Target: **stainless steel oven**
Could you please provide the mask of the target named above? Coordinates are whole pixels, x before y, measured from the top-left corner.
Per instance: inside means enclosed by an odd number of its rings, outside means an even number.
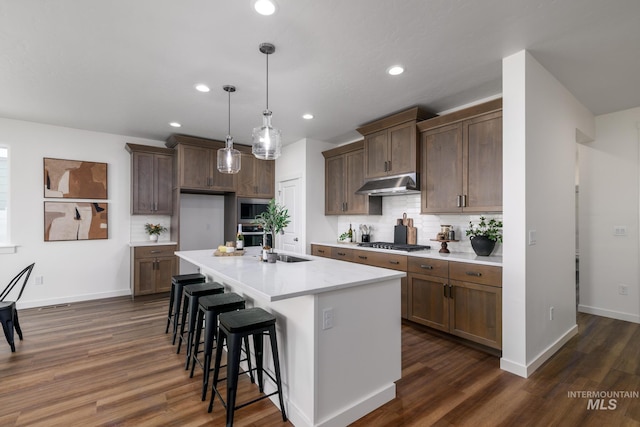
[[[245,224],[241,223],[242,231],[244,239],[244,247],[253,247],[258,246],[262,248],[265,237],[264,231],[260,225],[254,224]]]

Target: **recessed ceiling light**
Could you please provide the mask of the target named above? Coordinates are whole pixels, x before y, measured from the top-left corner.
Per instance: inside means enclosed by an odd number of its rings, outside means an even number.
[[[404,68],[402,66],[398,65],[393,65],[395,66],[392,66],[387,69],[387,73],[391,75],[399,75],[403,73],[404,72]]]
[[[171,122],[168,124],[172,127],[178,128],[181,127],[181,124],[177,122]]]
[[[302,115],[303,119],[310,120],[314,118],[313,114],[307,113]]]
[[[269,16],[275,13],[277,8],[276,4],[274,0],[255,0],[253,4],[254,9],[260,14],[265,16]]]
[[[210,91],[210,89],[207,85],[203,84],[197,84],[195,87],[195,89],[201,92],[206,93]]]

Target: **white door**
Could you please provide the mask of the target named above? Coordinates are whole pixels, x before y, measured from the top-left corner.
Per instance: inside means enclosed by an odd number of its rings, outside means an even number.
[[[304,253],[304,237],[302,232],[304,225],[304,214],[301,197],[301,191],[299,187],[300,183],[300,177],[279,182],[279,187],[278,196],[280,204],[287,208],[290,216],[290,224],[284,230],[284,234],[276,238],[281,245],[281,250],[290,251],[296,253]]]

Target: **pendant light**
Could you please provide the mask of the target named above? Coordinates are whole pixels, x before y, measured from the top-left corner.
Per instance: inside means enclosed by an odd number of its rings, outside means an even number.
[[[236,91],[235,86],[230,85],[226,85],[222,87],[228,94],[228,133],[226,137],[225,147],[217,150],[217,168],[221,173],[234,174],[239,172],[241,167],[241,152],[233,148],[233,138],[230,131],[230,97],[231,93]]]
[[[282,144],[281,139],[281,131],[271,126],[271,119],[272,113],[269,109],[268,104],[268,57],[275,52],[275,45],[268,43],[262,43],[259,47],[260,52],[266,55],[266,80],[267,84],[266,97],[266,108],[263,112],[263,122],[262,126],[253,129],[252,140],[252,152],[256,158],[266,160],[273,160],[279,157],[281,153]]]

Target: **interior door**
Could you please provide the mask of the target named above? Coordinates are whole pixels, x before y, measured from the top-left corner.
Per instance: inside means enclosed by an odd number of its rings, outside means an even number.
[[[284,235],[276,236],[276,247],[286,251],[290,251],[296,253],[304,253],[304,237],[302,232],[303,228],[304,214],[302,207],[300,184],[300,177],[279,182],[278,202],[289,210],[290,222],[284,230]]]

